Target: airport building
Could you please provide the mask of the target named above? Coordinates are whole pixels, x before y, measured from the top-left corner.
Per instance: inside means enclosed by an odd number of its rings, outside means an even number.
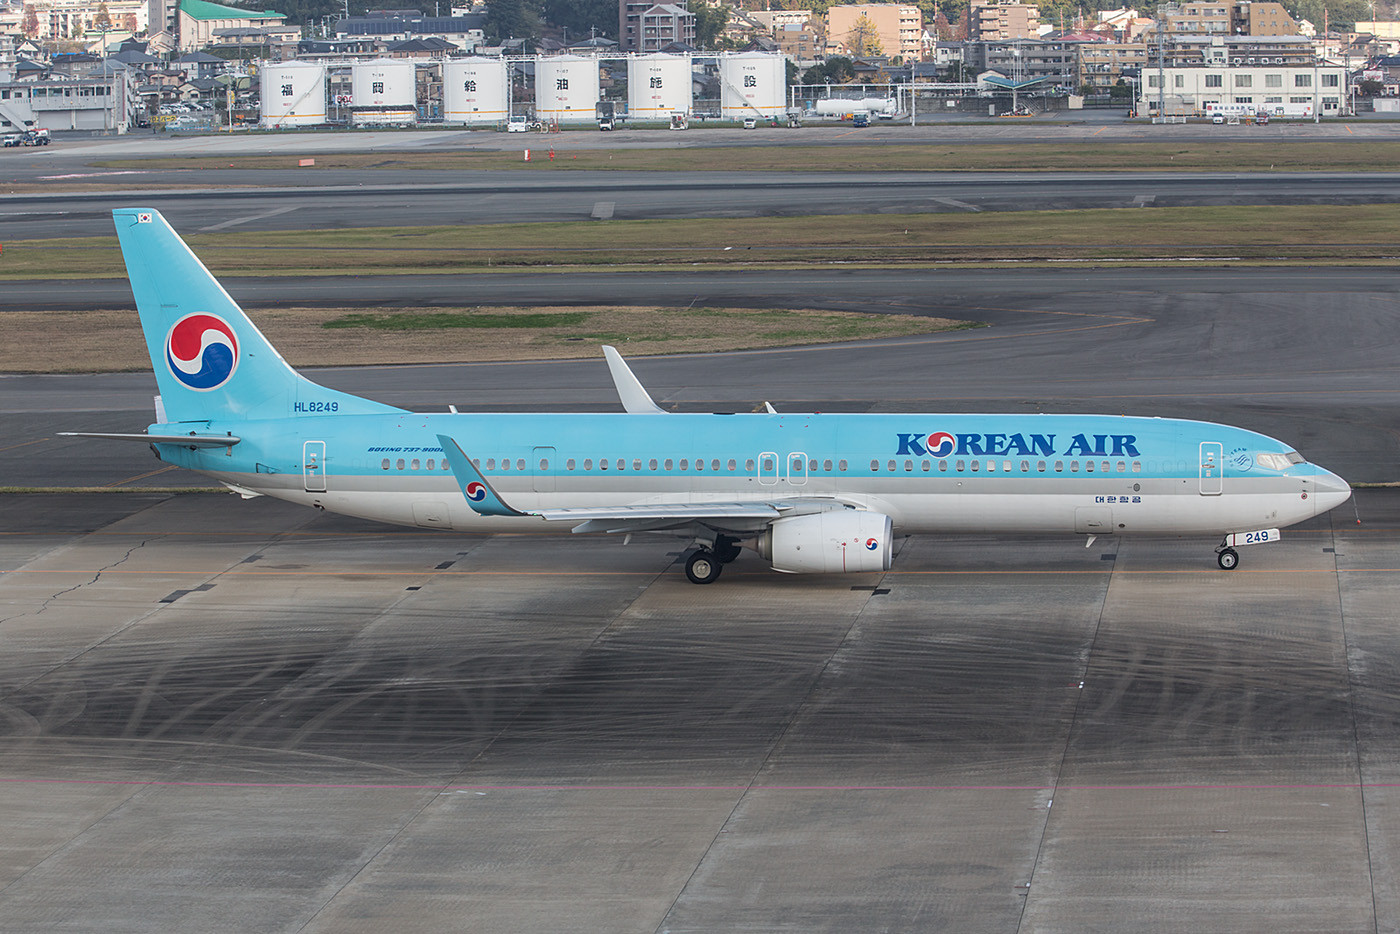
[[[1241,116],[1265,113],[1275,116],[1311,117],[1315,115],[1338,116],[1344,112],[1347,82],[1346,69],[1333,64],[1291,65],[1279,62],[1256,63],[1233,67],[1198,65],[1186,67],[1177,66],[1146,70],[1142,83],[1139,114],[1159,116],[1199,116],[1219,110]]]

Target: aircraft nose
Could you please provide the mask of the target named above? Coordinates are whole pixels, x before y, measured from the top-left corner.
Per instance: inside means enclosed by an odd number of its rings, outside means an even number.
[[[1314,489],[1314,503],[1315,515],[1321,515],[1334,508],[1346,502],[1352,494],[1352,490],[1348,483],[1340,477],[1330,472],[1326,472],[1312,478]]]

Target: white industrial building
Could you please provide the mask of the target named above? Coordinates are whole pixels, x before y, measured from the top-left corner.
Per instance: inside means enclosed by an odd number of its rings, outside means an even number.
[[[382,59],[354,63],[351,70],[351,122],[356,125],[400,125],[416,123],[417,116],[416,95],[416,69],[412,60]]]
[[[1330,64],[1285,64],[1281,59],[1275,62],[1222,66],[1199,65],[1168,67],[1162,70],[1144,67],[1140,91],[1139,114],[1160,115],[1169,116],[1200,116],[1219,109],[1242,114],[1267,113],[1271,115],[1306,116],[1337,116],[1345,111],[1347,86],[1346,69]]]
[[[756,52],[722,54],[719,61],[721,116],[729,118],[771,118],[784,114],[786,110],[786,58],[780,54]]]
[[[260,68],[260,114],[262,126],[266,128],[293,128],[322,125],[327,122],[327,70],[323,64],[291,61],[277,64],[267,63]]]
[[[32,127],[60,130],[104,130],[124,133],[130,128],[141,108],[133,70],[118,62],[104,62],[96,71],[80,77],[52,76],[44,80],[0,81],[0,127],[7,131]]]
[[[509,93],[507,81],[507,64],[503,59],[480,57],[470,57],[443,62],[443,122],[469,125],[494,125],[506,120],[509,114]]]
[[[692,61],[690,55],[655,53],[628,58],[628,113],[631,120],[669,120],[673,114],[690,114],[693,90]]]

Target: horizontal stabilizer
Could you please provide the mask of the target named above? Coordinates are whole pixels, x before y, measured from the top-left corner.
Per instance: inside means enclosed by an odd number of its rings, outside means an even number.
[[[58,436],[155,443],[166,443],[177,444],[193,447],[232,447],[241,441],[241,437],[230,435],[208,435],[192,434],[182,435],[178,434],[162,435],[140,433],[57,432]]]

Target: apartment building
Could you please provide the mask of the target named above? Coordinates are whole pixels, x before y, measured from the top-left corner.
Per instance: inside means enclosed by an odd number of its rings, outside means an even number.
[[[1304,110],[1324,116],[1337,116],[1343,111],[1346,83],[1345,69],[1339,66],[1314,64],[1294,65],[1273,63],[1266,65],[1257,64],[1229,67],[1202,65],[1168,67],[1161,73],[1154,69],[1147,69],[1141,88],[1140,113],[1157,114],[1160,100],[1165,115],[1205,114],[1211,106],[1234,105],[1249,113],[1262,111],[1273,113],[1285,108],[1296,115]]]
[[[1140,42],[1083,42],[1078,44],[1077,57],[1076,86],[1092,88],[1096,92],[1103,93],[1117,84],[1119,80],[1137,81],[1149,61],[1148,46]]]
[[[1038,6],[994,0],[971,0],[968,16],[968,40],[999,41],[1014,39],[1028,39],[1038,37],[1040,23]]]
[[[872,26],[880,44],[879,54],[902,57],[905,61],[920,60],[922,56],[923,18],[919,7],[911,5],[883,4],[843,4],[829,7],[826,16],[826,35],[828,44],[836,44],[846,51],[858,54],[871,54],[871,49],[856,49],[859,25],[864,17]]]

